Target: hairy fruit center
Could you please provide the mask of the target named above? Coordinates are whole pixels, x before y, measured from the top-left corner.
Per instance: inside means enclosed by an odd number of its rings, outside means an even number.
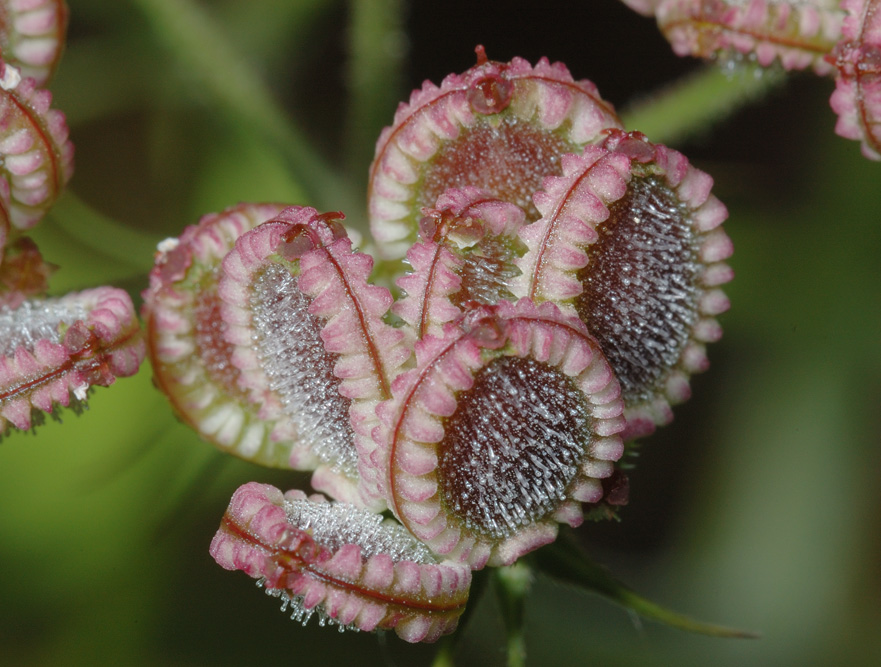
[[[588,418],[583,398],[571,378],[545,363],[516,357],[500,357],[479,371],[471,389],[461,394],[456,412],[447,420],[439,457],[439,476],[444,502],[471,530],[494,539],[503,538],[547,515],[565,496],[567,487],[577,473],[580,461],[588,444]]]

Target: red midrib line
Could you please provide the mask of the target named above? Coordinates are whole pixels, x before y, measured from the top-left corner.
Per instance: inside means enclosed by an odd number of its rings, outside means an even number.
[[[377,172],[385,156],[387,148],[395,142],[395,138],[420,114],[434,106],[451,95],[466,90],[465,88],[457,88],[440,95],[429,102],[412,111],[407,118],[390,133],[386,141],[381,148],[377,151],[377,155],[371,167],[368,182],[368,193],[373,193],[373,184]],[[407,159],[413,159],[407,155]]]
[[[58,171],[57,164],[60,156],[54,148],[54,141],[44,127],[42,118],[28,106],[22,104],[15,95],[10,94],[9,98],[18,109],[27,119],[28,123],[34,127],[42,143],[49,158],[49,169],[51,173],[51,179],[54,186],[54,192],[52,196],[58,193],[61,187],[61,179]]]
[[[373,182],[382,162],[388,147],[395,142],[395,138],[419,115],[454,94],[467,91],[467,87],[459,87],[440,95],[417,109],[412,110],[409,116],[389,134],[388,138],[378,151],[375,159],[371,166],[368,182],[368,193],[373,193]],[[511,82],[534,80],[565,87],[573,90],[587,97],[606,111],[608,115],[615,117],[615,111],[610,104],[586,91],[575,82],[567,82],[547,77],[531,74],[522,76],[511,77]]]
[[[455,611],[463,607],[467,600],[460,602],[452,602],[444,604],[425,602],[379,592],[362,588],[348,581],[336,578],[314,567],[314,564],[298,559],[301,564],[300,568],[313,578],[367,598],[410,609],[436,613],[445,613]],[[223,518],[223,526],[236,537],[248,543],[258,547],[270,554],[274,553],[279,548],[264,542],[226,514]]]
[[[399,437],[407,407],[410,403],[414,395],[434,365],[439,361],[460,341],[462,337],[458,337],[436,355],[425,367],[419,375],[401,404],[401,410],[392,430],[389,448],[389,496],[392,502],[394,514],[411,533],[410,525],[401,513],[397,495],[394,491],[395,483],[395,467],[394,463]]]
[[[863,127],[866,142],[879,152],[881,152],[881,137],[876,137],[872,128],[872,122],[867,113],[862,81],[863,79],[863,74],[858,62],[854,68],[854,78],[855,92],[859,105],[860,120]],[[863,45],[865,42],[865,34],[870,20],[877,9],[878,0],[867,0],[863,10],[863,14],[861,18],[860,32],[858,44]],[[868,74],[878,76],[879,72],[872,72]]]
[[[427,321],[429,306],[429,300],[435,279],[437,262],[439,262],[442,245],[438,243],[435,249],[435,253],[432,259],[431,267],[427,278],[423,296],[418,333],[420,339],[424,336],[427,325]]]
[[[785,38],[776,36],[770,33],[765,33],[733,27],[727,24],[699,17],[676,20],[665,24],[664,29],[693,25],[699,30],[704,28],[720,30],[724,32],[749,36],[759,41],[769,42],[773,44],[795,48],[805,51],[820,54],[828,53],[829,49],[817,44],[797,40],[793,38]]]
[[[549,239],[556,228],[560,216],[563,210],[568,203],[569,199],[572,194],[598,163],[605,157],[601,156],[580,174],[566,190],[565,195],[554,209],[549,219],[548,227],[541,241],[533,275],[531,281],[528,298],[534,300],[545,264],[545,254],[550,244]]]
[[[385,400],[391,397],[388,379],[383,368],[381,356],[374,342],[370,331],[367,326],[367,319],[361,304],[350,285],[346,274],[339,263],[327,247],[323,247],[325,254],[334,267],[344,289],[356,312],[367,350],[367,353],[373,364],[381,395],[381,399]]]
[[[95,343],[91,342],[78,352],[71,355],[67,361],[49,373],[28,382],[17,385],[10,390],[0,394],[0,402],[7,400],[36,387],[50,382],[73,369],[76,365],[94,354],[97,355],[91,360],[95,363],[85,366],[85,370],[99,366],[103,361],[103,356],[123,346],[137,334],[137,329],[126,336],[98,352]]]
[[[394,461],[400,432],[403,424],[406,407],[434,365],[449,353],[451,349],[467,335],[467,333],[453,341],[436,355],[425,367],[416,380],[402,403],[402,409],[396,420],[391,436],[389,458],[389,478],[390,482],[389,495],[392,501],[394,514],[409,531],[411,527],[400,511],[397,495],[394,493],[395,471]],[[583,332],[567,324],[558,322],[548,322],[540,317],[520,317],[509,318],[508,322],[523,321],[543,321],[549,326],[567,331],[570,335],[586,340]],[[592,350],[596,352],[595,344],[591,345],[588,339],[588,343]]]

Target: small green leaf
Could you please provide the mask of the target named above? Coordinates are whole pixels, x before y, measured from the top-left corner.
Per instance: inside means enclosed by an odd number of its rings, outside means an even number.
[[[536,568],[562,582],[574,585],[591,591],[641,616],[684,631],[716,637],[733,638],[758,638],[756,633],[701,622],[663,607],[641,596],[613,577],[606,568],[590,559],[572,540],[563,534],[555,543],[537,551],[532,556]]]

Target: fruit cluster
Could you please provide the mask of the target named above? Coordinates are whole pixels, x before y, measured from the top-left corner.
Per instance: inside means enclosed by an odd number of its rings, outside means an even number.
[[[720,227],[728,212],[710,192],[712,180],[680,154],[626,129],[589,81],[576,81],[560,63],[492,62],[479,47],[476,66],[416,91],[380,136],[370,173],[368,206],[376,256],[355,250],[341,214],[278,204],[242,204],[210,216],[160,246],[143,310],[156,381],[184,420],[223,450],[267,465],[313,471],[312,486],[334,500],[252,483],[237,490],[210,549],[218,564],[254,576],[302,622],[316,612],[323,621],[360,630],[392,628],[407,641],[431,641],[453,629],[466,601],[472,569],[514,563],[520,556],[554,540],[560,523],[577,526],[586,516],[608,517],[627,499],[627,481],[619,465],[626,444],[672,419],[671,405],[689,397],[689,375],[707,368],[705,345],[722,335],[714,317],[729,306],[719,286],[731,279],[731,242]],[[370,283],[372,274],[390,287]]]

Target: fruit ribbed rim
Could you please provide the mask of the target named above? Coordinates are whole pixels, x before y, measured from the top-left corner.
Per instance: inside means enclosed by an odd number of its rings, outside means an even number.
[[[313,613],[342,629],[363,630],[392,629],[407,642],[431,642],[453,631],[468,599],[471,578],[469,568],[459,563],[437,561],[399,526],[383,523],[381,517],[356,507],[328,503],[319,495],[308,497],[296,489],[283,494],[274,487],[251,482],[236,490],[209,551],[222,568],[242,571],[259,580],[269,595],[283,598],[283,610],[292,607],[292,618],[305,623]]]
[[[654,10],[661,30],[670,42],[675,52],[681,56],[689,55],[705,58],[718,57],[733,52],[755,58],[760,65],[766,67],[777,61],[787,70],[799,70],[811,67],[819,74],[827,74],[832,70],[824,59],[840,38],[843,11],[834,7],[817,6],[807,3],[778,2],[771,0],[749,0],[737,2],[721,0],[662,0]]]
[[[848,12],[842,31],[842,40],[830,55],[827,60],[837,68],[836,88],[830,100],[831,107],[839,116],[835,129],[840,136],[860,141],[862,154],[869,159],[881,160],[881,8],[877,0],[842,0],[841,7]]]
[[[160,244],[148,289],[143,294],[142,316],[145,322],[148,348],[156,384],[166,394],[177,414],[203,438],[223,450],[245,459],[276,467],[288,467],[289,434],[282,429],[272,432],[262,420],[273,417],[276,406],[251,402],[234,377],[230,379],[231,387],[212,379],[204,360],[196,354],[196,305],[203,299],[219,300],[217,282],[221,262],[242,234],[279,213],[285,205],[242,203],[220,212],[203,216],[197,224],[187,227],[178,239],[169,239]]]
[[[405,321],[406,329],[414,341],[427,334],[441,335],[443,325],[461,316],[461,309],[450,300],[460,290],[462,282],[461,273],[465,264],[462,249],[478,245],[486,238],[515,237],[525,222],[525,212],[516,205],[501,200],[478,188],[449,189],[438,198],[435,208],[423,210],[425,216],[420,224],[420,235],[423,240],[414,244],[407,252],[407,260],[413,270],[395,281],[404,294],[392,307],[392,312]]]
[[[131,299],[123,290],[111,287],[100,287],[59,298],[25,302],[14,311],[0,309],[0,317],[14,321],[20,319],[25,332],[5,332],[8,338],[22,338],[10,353],[0,357],[0,434],[11,426],[26,431],[39,419],[40,412],[53,413],[55,406],[68,407],[84,403],[90,386],[109,386],[118,377],[134,375],[145,355],[144,345]]]
[[[26,230],[38,223],[56,200],[72,175],[74,148],[69,139],[69,132],[64,114],[50,107],[52,99],[50,91],[38,88],[34,78],[21,78],[18,69],[0,60],[0,155],[3,159],[0,174],[0,218],[6,219],[13,230]]]
[[[52,75],[61,58],[64,47],[68,18],[68,9],[64,0],[13,0],[5,2],[1,17],[3,21],[0,27],[0,50],[7,61],[20,68],[23,76],[32,78],[40,85],[44,85]]]
[[[690,396],[689,375],[707,368],[705,344],[721,338],[721,329],[715,317],[731,305],[719,286],[731,280],[734,274],[724,262],[733,252],[731,241],[720,226],[727,216],[727,209],[711,192],[712,180],[707,174],[693,167],[683,155],[672,149],[649,142],[642,133],[611,130],[602,146],[588,146],[581,155],[564,156],[562,177],[547,177],[543,190],[536,194],[535,200],[543,218],[521,229],[520,235],[529,250],[517,263],[523,274],[513,281],[512,290],[516,296],[556,302],[568,312],[575,313],[574,301],[584,290],[577,273],[590,270],[587,249],[598,239],[597,228],[609,217],[609,206],[624,197],[634,176],[658,178],[676,197],[693,234],[697,263],[694,324],[675,366],[663,373],[663,385],[652,399],[626,405],[628,427],[623,436],[627,440],[648,435],[658,425],[668,423],[672,418],[671,404],[682,402]]]
[[[510,63],[482,62],[460,75],[450,74],[437,86],[426,80],[421,89],[413,92],[408,103],[398,107],[393,125],[382,130],[370,170],[368,189],[368,208],[372,233],[383,256],[390,259],[403,257],[408,247],[415,241],[420,213],[415,205],[418,186],[427,164],[442,144],[458,137],[462,130],[474,126],[480,116],[499,113],[511,114],[548,132],[562,132],[571,143],[580,146],[596,140],[603,129],[621,126],[612,106],[601,99],[595,85],[587,80],[575,81],[563,63],[551,63],[544,57],[533,67],[523,58],[514,58]],[[505,99],[501,110],[486,107],[482,87],[486,84]]]
[[[558,521],[577,526],[582,520],[580,502],[597,502],[602,496],[601,479],[612,475],[614,462],[623,454],[623,446],[617,434],[624,426],[618,383],[596,343],[577,318],[564,317],[551,302],[538,307],[525,298],[513,305],[504,301],[493,307],[482,307],[468,312],[462,322],[446,326],[444,338],[428,337],[416,343],[417,367],[398,378],[393,385],[394,398],[377,408],[382,424],[373,436],[381,445],[373,459],[374,466],[385,472],[383,492],[391,509],[406,527],[436,553],[469,563],[475,570],[489,564],[510,564],[523,554],[555,539]],[[563,497],[554,508],[525,527],[502,538],[491,539],[466,527],[463,518],[455,516],[439,492],[438,457],[445,436],[444,420],[456,411],[459,395],[473,385],[475,374],[495,359],[505,356],[527,358],[545,364],[569,378],[582,394],[588,413],[590,443],[585,443],[581,459]]]
[[[393,300],[388,290],[367,283],[373,262],[371,257],[352,250],[351,243],[338,219],[341,214],[320,214],[313,208],[296,206],[285,209],[264,224],[243,235],[223,262],[223,273],[218,290],[223,301],[222,314],[229,325],[224,334],[226,341],[235,347],[231,362],[241,371],[241,384],[248,389],[255,401],[270,402],[281,407],[282,399],[269,389],[268,373],[273,364],[296,364],[297,359],[263,359],[254,345],[255,335],[252,321],[251,286],[256,277],[272,264],[282,263],[296,274],[298,290],[309,300],[308,311],[320,325],[320,339],[313,341],[333,357],[333,373],[339,381],[337,389],[342,400],[350,402],[345,419],[351,422],[354,440],[351,455],[335,462],[320,455],[319,447],[293,433],[290,464],[299,469],[316,469],[312,486],[349,502],[360,502],[358,463],[359,454],[376,423],[374,405],[390,396],[390,380],[410,354],[403,343],[403,334],[382,321]],[[288,413],[286,419],[296,431]]]

